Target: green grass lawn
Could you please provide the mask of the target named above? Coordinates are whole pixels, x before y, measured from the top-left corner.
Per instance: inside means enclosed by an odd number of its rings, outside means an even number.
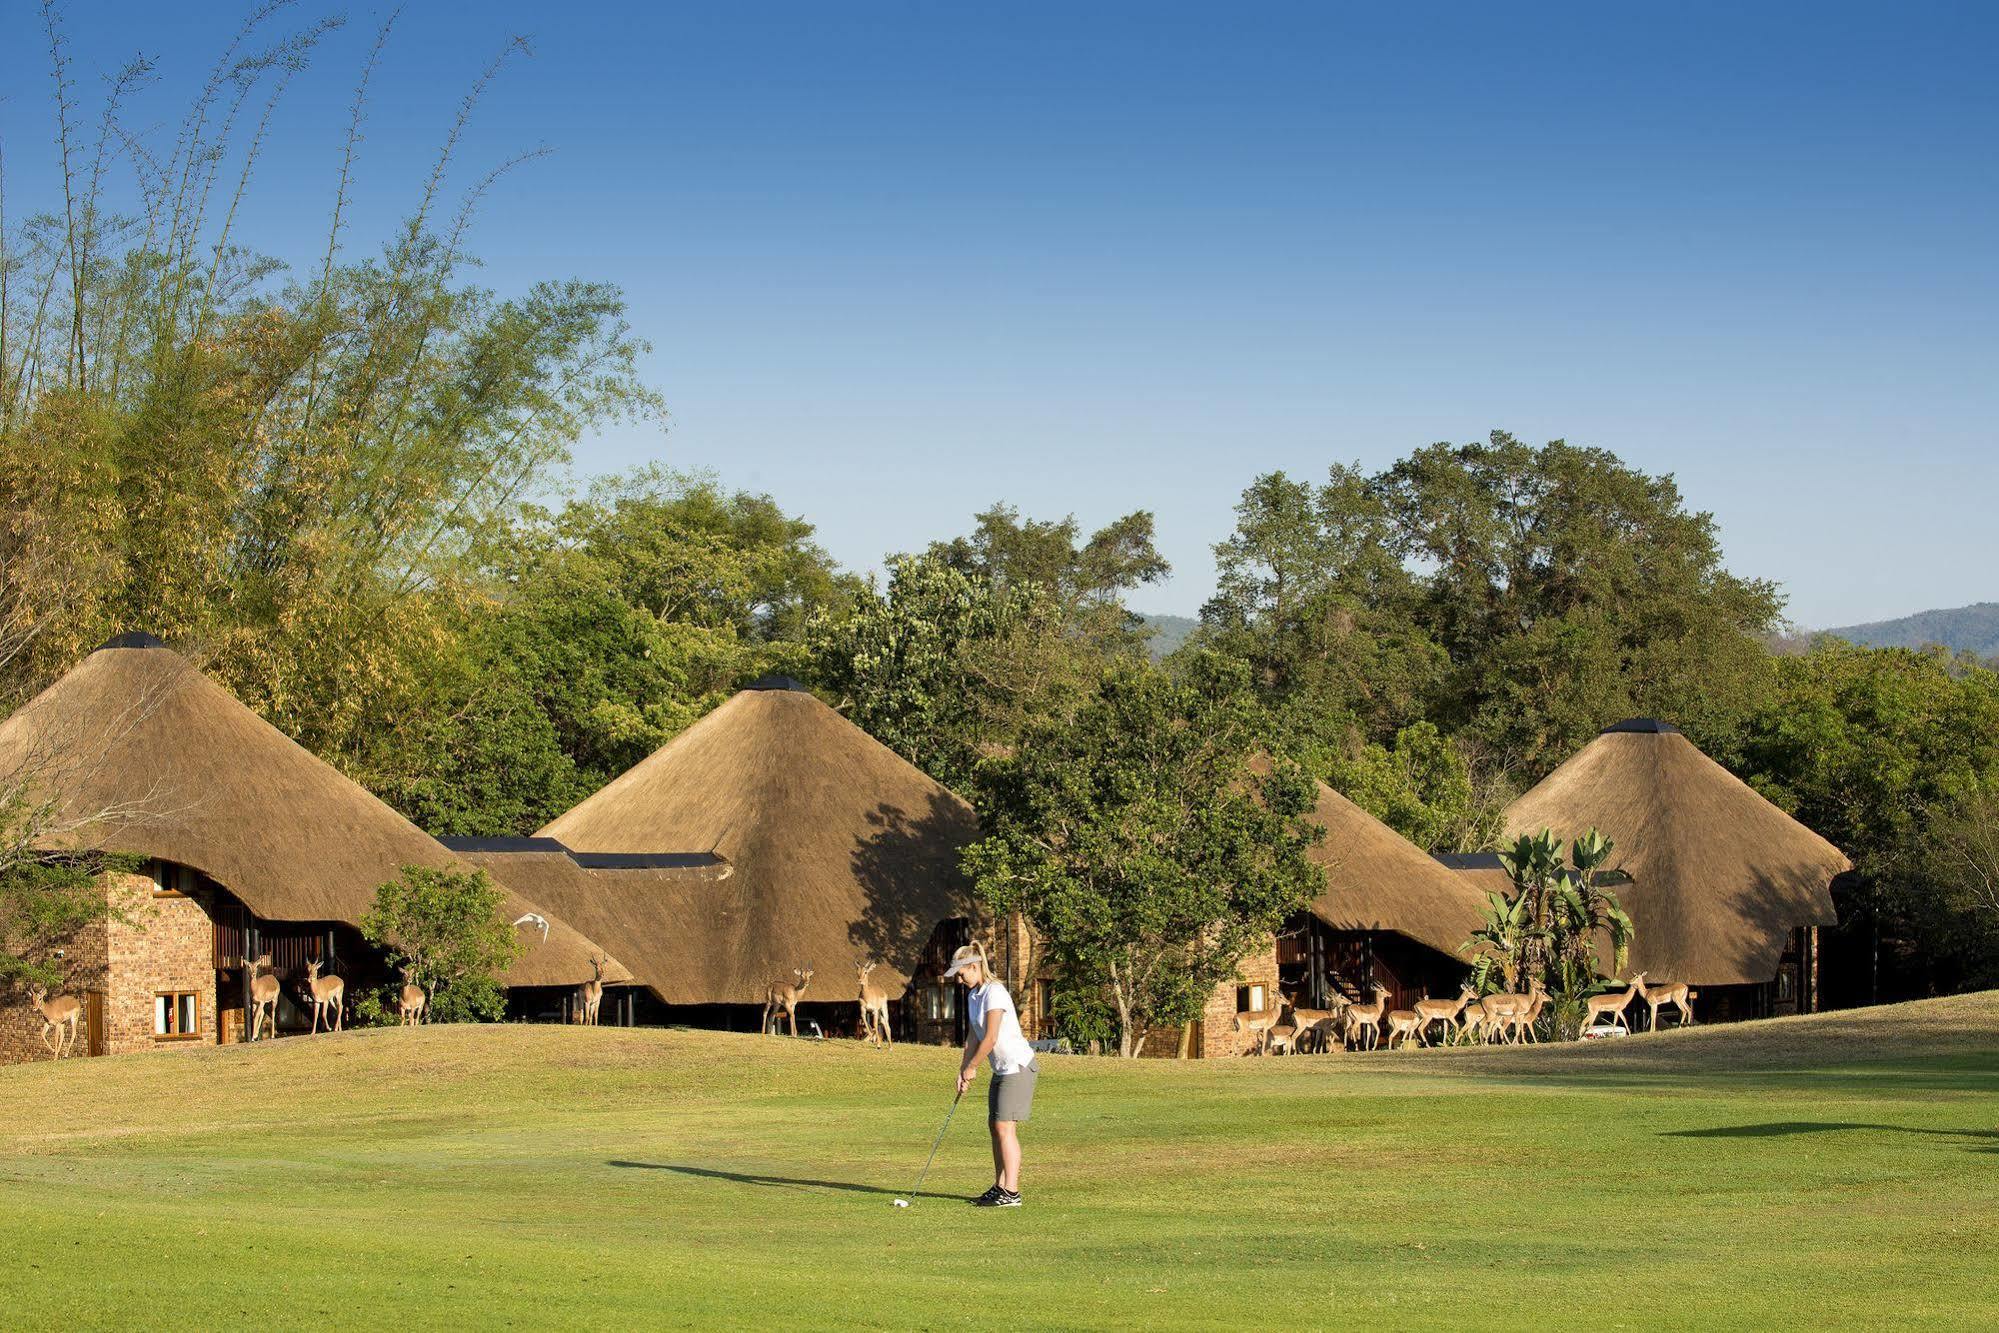
[[[0,1326],[206,1328],[238,1323],[434,1327],[1207,1325],[1245,1327],[1755,1327],[1913,1322],[1962,1327],[1999,1325],[1999,993],[1833,1016],[1643,1037],[1604,1046],[1182,1063],[1045,1058],[1020,1211],[972,1210],[959,1201],[990,1181],[981,1103],[965,1105],[914,1208],[897,1211],[950,1098],[953,1054],[682,1031],[507,1027],[369,1031],[243,1047],[0,1068]]]

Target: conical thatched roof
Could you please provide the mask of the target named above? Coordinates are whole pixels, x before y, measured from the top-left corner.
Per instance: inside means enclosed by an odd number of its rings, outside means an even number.
[[[1327,834],[1307,855],[1324,870],[1327,888],[1308,910],[1331,928],[1346,931],[1387,931],[1401,934],[1459,960],[1461,948],[1481,922],[1484,894],[1476,885],[1446,867],[1347,798],[1319,782],[1313,818]]]
[[[978,834],[969,806],[810,694],[783,681],[770,681],[736,695],[640,764],[540,831],[581,853],[713,849],[734,866],[722,882],[666,884],[641,892],[614,875],[599,875],[604,891],[595,915],[570,906],[646,983],[671,1003],[761,1003],[768,984],[804,967],[816,971],[810,998],[852,998],[856,956],[880,959],[874,982],[900,991],[939,921],[972,914],[969,890],[957,866],[958,852]]]
[[[370,793],[289,739],[178,655],[142,635],[125,635],[91,655],[0,726],[0,785],[24,784],[72,815],[52,821],[59,830],[80,816],[111,810],[115,817],[73,828],[53,840],[63,846],[139,854],[193,866],[232,892],[257,916],[271,921],[358,921],[379,886],[405,865],[462,867],[466,864]],[[503,979],[509,985],[569,984],[590,978],[593,943],[509,889],[508,919],[533,911],[551,919],[546,942],[538,929],[523,929],[524,955]],[[615,980],[629,977],[614,961],[606,970]]]
[[[1844,854],[1707,757],[1675,728],[1652,720],[1632,720],[1609,728],[1507,809],[1508,835],[1534,834],[1546,827],[1567,840],[1595,827],[1615,844],[1610,864],[1632,878],[1614,891],[1635,925],[1626,975],[1644,970],[1651,978],[1714,985],[1764,983],[1773,978],[1793,927],[1836,924],[1828,883],[1852,865]]]

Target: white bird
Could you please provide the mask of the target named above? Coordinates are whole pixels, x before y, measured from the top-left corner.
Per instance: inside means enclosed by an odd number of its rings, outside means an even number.
[[[523,924],[539,928],[544,944],[549,933],[549,922],[542,916],[535,913],[527,913],[516,919],[512,924],[517,928]]]

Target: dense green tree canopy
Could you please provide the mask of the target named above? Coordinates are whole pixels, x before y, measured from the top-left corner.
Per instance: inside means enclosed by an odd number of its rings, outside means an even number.
[[[1317,488],[1275,474],[1258,479],[1244,495],[1235,534],[1216,548],[1222,580],[1204,615],[1210,641],[1250,660],[1269,689],[1302,697],[1324,727],[1349,719],[1367,740],[1384,741],[1411,721],[1429,719],[1451,734],[1475,737],[1522,780],[1536,778],[1609,722],[1642,713],[1672,717],[1705,744],[1728,749],[1743,716],[1767,687],[1767,654],[1760,637],[1775,625],[1782,604],[1773,586],[1725,571],[1711,515],[1687,512],[1672,479],[1646,476],[1604,451],[1555,442],[1537,449],[1498,431],[1484,444],[1428,446],[1376,475],[1336,466]]]
[[[985,904],[996,913],[1020,912],[1042,933],[1049,955],[1071,986],[1094,986],[1117,1014],[1121,1052],[1137,1055],[1151,1029],[1192,1021],[1216,985],[1235,975],[1240,959],[1318,892],[1321,873],[1304,855],[1319,831],[1302,818],[1312,805],[1311,782],[1289,765],[1260,778],[1250,768],[1272,739],[1267,718],[1248,691],[1248,671],[1240,662],[1205,654],[1192,658],[1177,675],[1139,663],[1112,668],[1070,719],[1031,726],[1013,753],[980,766],[977,791],[985,835],[964,857]]]
[[[1003,504],[978,515],[974,534],[891,561],[886,587],[869,586],[847,607],[819,616],[811,636],[813,677],[859,725],[946,785],[967,789],[980,759],[1007,753],[1030,725],[1068,715],[1092,689],[1105,663],[1143,658],[1144,635],[1121,599],[1131,589],[1164,576],[1166,565],[1153,548],[1151,515],[1135,512],[1083,540],[1073,517],[1057,523],[1032,522]]]
[[[1775,693],[1748,722],[1743,749],[1744,771],[1754,785],[1848,853],[1861,875],[1838,895],[1843,923],[1883,934],[1889,993],[1930,991],[1999,978],[1999,940],[1986,910],[1980,824],[1999,790],[1999,672],[1934,651],[1861,649],[1832,640],[1803,655],[1775,659]]]

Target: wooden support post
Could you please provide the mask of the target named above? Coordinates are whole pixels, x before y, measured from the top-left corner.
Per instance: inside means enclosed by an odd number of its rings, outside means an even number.
[[[1804,959],[1802,985],[1803,993],[1802,1011],[1808,1013],[1820,1012],[1819,982],[1819,933],[1817,925],[1804,928]]]

